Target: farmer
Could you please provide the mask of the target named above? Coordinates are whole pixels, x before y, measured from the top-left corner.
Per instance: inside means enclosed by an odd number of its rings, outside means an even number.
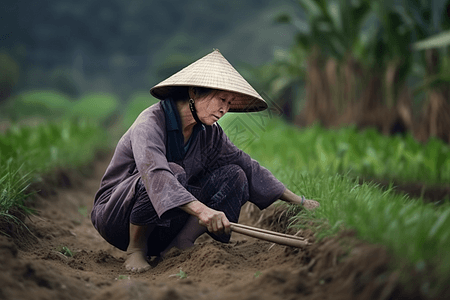
[[[150,89],[152,95],[162,100],[143,111],[119,141],[95,198],[91,218],[96,229],[111,244],[127,253],[125,268],[130,271],[141,272],[148,270],[150,266],[147,261],[147,256],[162,256],[173,247],[184,249],[192,246],[197,238],[205,232],[218,241],[228,242],[230,238],[230,222],[237,222],[241,207],[248,200],[263,210],[278,199],[302,205],[309,210],[319,205],[316,201],[300,197],[291,192],[266,169],[230,142],[217,121],[228,112],[262,111],[268,107],[262,98],[217,50],[215,50]]]

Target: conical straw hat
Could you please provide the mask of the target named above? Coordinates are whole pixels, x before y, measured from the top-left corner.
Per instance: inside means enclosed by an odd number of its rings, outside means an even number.
[[[229,112],[252,112],[265,110],[268,106],[262,97],[253,88],[224,57],[218,50],[214,50],[213,52],[199,59],[163,81],[151,88],[150,93],[158,99],[163,100],[170,96],[171,92],[178,87],[187,86],[193,86],[217,89],[234,92],[239,94],[230,106]]]

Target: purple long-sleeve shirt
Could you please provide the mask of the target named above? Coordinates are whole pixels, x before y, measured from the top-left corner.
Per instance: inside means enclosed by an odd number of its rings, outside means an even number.
[[[171,170],[166,155],[166,147],[167,135],[165,123],[165,114],[160,101],[145,110],[140,114],[134,123],[119,141],[111,161],[102,179],[100,187],[95,196],[92,218],[95,227],[102,233],[102,224],[110,224],[117,220],[126,220],[127,216],[117,216],[118,213],[128,214],[131,210],[137,179],[141,178],[151,201],[159,217],[164,218],[168,216],[170,210],[197,199],[177,181]],[[228,138],[219,125],[216,123],[200,131],[191,144],[184,158],[178,162],[185,170],[188,183],[195,185],[195,180],[207,174],[208,172],[224,165],[233,164],[239,165],[244,171],[248,179],[249,195],[249,201],[255,204],[261,209],[266,208],[280,197],[285,190],[285,186],[266,169],[244,152],[236,147]]]

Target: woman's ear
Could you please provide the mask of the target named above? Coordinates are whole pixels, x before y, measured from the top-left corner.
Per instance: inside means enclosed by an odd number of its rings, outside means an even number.
[[[191,87],[188,88],[188,92],[189,96],[190,99],[194,99],[195,101],[195,97],[197,93],[197,92],[196,88],[191,86]]]

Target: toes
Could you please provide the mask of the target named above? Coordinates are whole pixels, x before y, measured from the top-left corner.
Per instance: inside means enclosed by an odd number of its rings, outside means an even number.
[[[140,268],[137,268],[131,265],[125,265],[125,269],[128,271],[133,272],[131,273],[136,273],[138,272]]]
[[[141,273],[145,272],[150,269],[150,266],[147,266],[143,267],[133,268],[130,270],[134,273]]]
[[[141,267],[135,267],[127,265],[126,264],[125,269],[128,271],[134,273],[141,273],[149,270],[152,267],[149,265]]]
[[[125,269],[128,271],[133,272],[135,272],[135,268],[131,266],[127,265],[125,265]]]
[[[138,273],[142,273],[145,272],[150,269],[150,266],[146,266],[138,269]]]

